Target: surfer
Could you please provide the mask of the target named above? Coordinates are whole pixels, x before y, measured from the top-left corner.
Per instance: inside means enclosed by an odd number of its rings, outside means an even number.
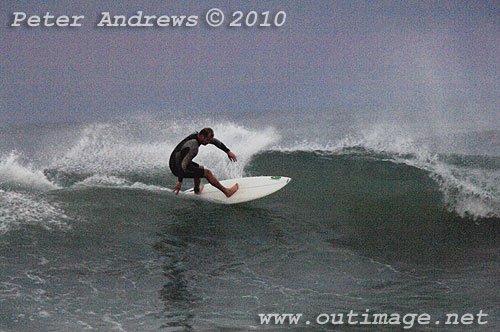
[[[178,177],[178,182],[174,188],[174,191],[177,195],[182,185],[183,178],[194,178],[194,190],[196,194],[200,194],[202,189],[200,188],[201,178],[206,178],[210,184],[222,191],[228,198],[234,194],[238,189],[238,183],[230,188],[224,187],[215,177],[211,171],[191,160],[198,154],[199,145],[203,145],[212,144],[227,153],[229,160],[236,162],[237,160],[235,154],[228,149],[223,143],[214,137],[214,131],[210,128],[203,128],[200,132],[196,132],[188,136],[177,145],[170,157],[169,166],[173,174]]]

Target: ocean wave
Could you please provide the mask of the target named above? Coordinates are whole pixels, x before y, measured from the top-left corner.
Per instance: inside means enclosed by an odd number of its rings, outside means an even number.
[[[196,161],[213,171],[219,179],[233,178],[246,176],[256,156],[269,151],[287,154],[299,152],[311,153],[322,158],[330,156],[346,156],[384,161],[423,170],[437,185],[447,209],[463,217],[470,217],[474,219],[500,216],[500,172],[496,158],[493,163],[482,160],[462,158],[465,162],[461,163],[433,152],[425,140],[413,138],[406,130],[397,127],[375,126],[352,132],[337,140],[302,139],[293,141],[287,136],[283,136],[273,127],[256,129],[231,122],[210,122],[205,125],[213,127],[217,137],[236,153],[239,162],[233,164],[223,153],[212,146],[202,147]],[[20,153],[13,152],[0,158],[0,188],[6,192],[13,191],[43,192],[68,187],[113,187],[161,191],[167,190],[175,179],[168,168],[168,160],[171,152],[178,142],[193,131],[201,129],[196,122],[182,121],[170,123],[146,120],[129,122],[91,124],[82,128],[73,140],[54,152],[55,143],[48,151],[54,156],[48,164],[35,166],[25,161]],[[289,164],[297,162],[290,159]]]
[[[33,166],[25,165],[21,162],[22,156],[14,151],[9,154],[0,158],[0,188],[7,189],[11,188],[17,190],[21,189],[31,191],[45,191],[59,189],[60,187],[48,180],[41,170],[33,169]]]
[[[129,180],[115,176],[107,175],[93,175],[81,181],[76,182],[72,187],[100,187],[98,186],[107,187],[128,187],[132,184]]]
[[[141,124],[124,122],[117,124],[100,124],[90,125],[82,130],[80,137],[74,145],[70,147],[63,156],[53,161],[49,168],[51,174],[98,174],[102,175],[131,174],[144,174],[159,173],[170,174],[168,163],[171,152],[183,138],[199,128],[190,123],[181,123],[162,124],[146,122]],[[238,163],[231,163],[225,154],[210,145],[201,149],[196,161],[210,169],[221,179],[243,176],[245,167],[250,161],[253,155],[265,150],[269,146],[278,140],[279,136],[273,128],[254,130],[232,123],[219,123],[212,126],[216,136],[237,154]]]
[[[462,217],[470,217],[474,219],[483,218],[500,217],[500,169],[498,169],[498,160],[494,160],[493,166],[489,166],[482,160],[463,156],[461,160],[471,160],[463,165],[451,164],[447,156],[443,157],[429,148],[422,140],[413,138],[405,131],[400,128],[375,126],[368,130],[349,135],[337,141],[324,143],[304,141],[288,147],[276,146],[271,150],[285,153],[300,152],[311,152],[321,156],[357,156],[401,164],[423,170],[435,181],[442,194],[447,208]]]
[[[168,191],[173,191],[171,189],[156,185],[148,184],[136,181],[135,182],[121,177],[106,175],[94,175],[81,181],[77,182],[70,187],[75,188],[93,188],[100,187],[109,188],[132,189],[137,189],[141,190],[157,192]]]
[[[10,230],[19,228],[24,225],[36,225],[48,230],[56,229],[66,230],[70,228],[69,220],[71,219],[57,203],[50,202],[36,194],[7,191],[0,189],[0,233],[5,233]]]

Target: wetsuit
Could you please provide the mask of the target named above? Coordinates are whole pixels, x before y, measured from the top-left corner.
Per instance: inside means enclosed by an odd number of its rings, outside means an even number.
[[[170,156],[169,166],[173,174],[178,177],[178,181],[182,182],[183,178],[204,178],[204,169],[191,160],[197,155],[200,144],[198,140],[198,132],[195,132],[187,137],[178,144]],[[222,142],[214,138],[213,137],[210,143],[227,153],[230,151]]]

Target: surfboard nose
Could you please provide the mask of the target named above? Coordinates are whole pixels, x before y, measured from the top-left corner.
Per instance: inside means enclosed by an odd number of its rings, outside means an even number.
[[[291,178],[282,176],[279,177],[279,178],[287,182],[285,183],[288,184],[291,180]]]

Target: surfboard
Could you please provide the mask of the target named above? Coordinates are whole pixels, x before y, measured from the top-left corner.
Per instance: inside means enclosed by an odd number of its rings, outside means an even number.
[[[205,184],[201,193],[202,194],[194,194],[194,187],[181,193],[186,197],[193,198],[220,204],[236,204],[258,199],[269,195],[279,190],[285,186],[290,182],[291,178],[280,176],[260,176],[256,177],[249,177],[230,179],[220,181],[221,184],[226,187],[231,187],[238,182],[239,186],[238,191],[228,198],[218,189],[210,184]]]

